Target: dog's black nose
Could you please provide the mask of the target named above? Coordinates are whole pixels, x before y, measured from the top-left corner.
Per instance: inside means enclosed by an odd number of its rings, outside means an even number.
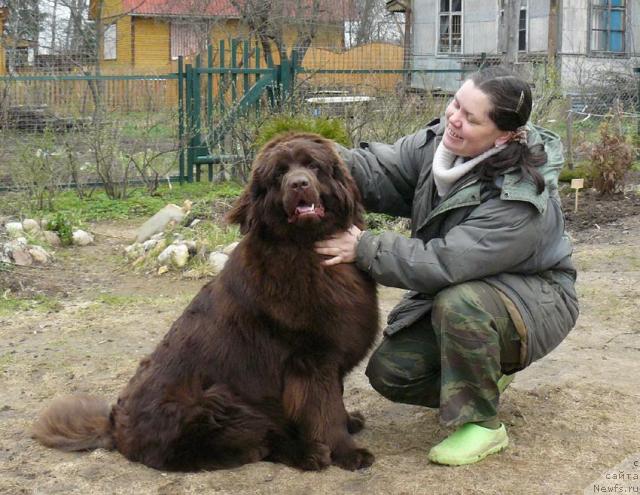
[[[309,188],[310,184],[309,178],[305,174],[299,173],[289,176],[287,182],[288,187],[295,190]]]

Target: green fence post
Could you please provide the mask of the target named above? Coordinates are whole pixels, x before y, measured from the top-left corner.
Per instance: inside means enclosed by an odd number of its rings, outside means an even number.
[[[195,65],[193,69],[192,87],[193,89],[193,102],[194,106],[193,113],[193,151],[195,157],[200,153],[201,144],[201,87],[200,74],[197,70],[201,68],[201,58],[199,54],[195,58]],[[196,169],[196,182],[200,181],[201,164],[195,163]]]
[[[207,75],[207,125],[210,133],[213,126],[213,74],[209,72]],[[211,43],[208,43],[207,50],[207,68],[211,70],[213,63],[213,47]]]
[[[249,73],[245,70],[249,69],[249,52],[250,48],[248,39],[243,42],[243,68],[245,71],[243,77],[243,95],[246,95],[249,89]]]
[[[233,71],[231,76],[232,80],[231,91],[232,89],[232,105],[235,105],[237,102],[237,74],[234,70],[238,68],[237,63],[237,57],[238,39],[234,38],[231,43],[231,67]]]
[[[224,115],[225,107],[225,88],[227,79],[225,74],[221,72],[219,81],[218,96],[219,100],[219,104],[221,119]],[[219,43],[219,67],[221,70],[225,68],[225,41],[221,39]]]
[[[193,182],[193,170],[194,162],[193,151],[194,153],[193,144],[193,131],[194,127],[193,120],[193,72],[191,64],[186,64],[185,68],[186,80],[186,119],[188,136],[187,153],[187,182]]]
[[[184,83],[183,79],[184,75],[184,60],[182,56],[178,56],[178,79],[177,83],[178,99],[178,129],[179,147],[179,182],[182,186],[184,179],[184,162],[185,158],[184,149],[185,142],[184,135],[184,114],[185,110],[184,105]]]
[[[255,61],[255,68],[259,70],[261,66],[260,55],[261,57],[260,48],[257,44],[254,51]],[[256,117],[258,117],[260,113],[260,100],[258,100],[256,104]],[[260,74],[256,72],[255,79],[255,84],[257,84],[260,79]]]

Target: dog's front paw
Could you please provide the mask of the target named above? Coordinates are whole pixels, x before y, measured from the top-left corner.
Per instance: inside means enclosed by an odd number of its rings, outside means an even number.
[[[299,463],[298,467],[303,470],[312,471],[318,471],[324,469],[330,465],[331,465],[331,449],[326,445],[319,442],[310,443],[306,450],[304,456]]]
[[[350,434],[354,434],[360,432],[364,428],[365,420],[364,416],[359,411],[356,411],[348,413],[347,424],[347,429]]]
[[[360,469],[366,468],[372,465],[375,459],[374,455],[366,449],[362,448],[357,448],[335,457],[333,463],[334,464],[344,469],[352,471]]]

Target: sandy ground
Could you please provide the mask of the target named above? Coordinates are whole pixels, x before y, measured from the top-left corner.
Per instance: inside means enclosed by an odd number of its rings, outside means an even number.
[[[162,473],[128,461],[116,452],[64,453],[44,448],[29,438],[29,427],[43,405],[58,394],[81,391],[99,394],[114,400],[144,354],[149,353],[204,281],[184,280],[170,274],[158,277],[133,274],[125,268],[119,255],[124,240],[120,237],[132,225],[107,223],[94,225],[96,247],[60,249],[53,267],[15,270],[1,281],[15,292],[44,294],[52,307],[47,312],[38,307],[0,316],[0,494],[202,494],[392,494],[471,493],[490,494],[640,493],[640,456],[640,314],[640,214],[610,224],[586,229],[575,234],[582,313],[576,328],[553,353],[519,374],[501,399],[501,418],[509,430],[510,446],[505,452],[472,466],[454,468],[431,465],[426,456],[429,448],[447,435],[433,410],[391,403],[371,390],[360,366],[347,379],[345,397],[349,409],[360,409],[367,418],[367,428],[357,436],[377,457],[372,468],[352,473],[333,467],[321,473],[303,473],[279,464],[259,463],[231,470],[190,474]],[[398,299],[401,291],[381,288],[381,305],[386,313]],[[610,477],[613,469],[626,460],[623,480]]]

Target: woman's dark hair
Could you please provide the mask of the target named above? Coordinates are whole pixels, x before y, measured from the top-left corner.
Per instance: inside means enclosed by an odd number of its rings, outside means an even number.
[[[526,124],[530,116],[532,108],[532,96],[529,84],[517,76],[502,67],[491,67],[474,72],[469,78],[489,99],[492,108],[488,116],[501,131],[515,131]],[[544,178],[537,169],[547,161],[547,156],[542,143],[530,147],[526,144],[515,141],[508,144],[504,150],[484,161],[480,166],[478,172],[483,180],[492,180],[508,168],[519,166],[522,172],[522,178],[529,178],[536,184],[538,195],[544,190],[545,186]]]

